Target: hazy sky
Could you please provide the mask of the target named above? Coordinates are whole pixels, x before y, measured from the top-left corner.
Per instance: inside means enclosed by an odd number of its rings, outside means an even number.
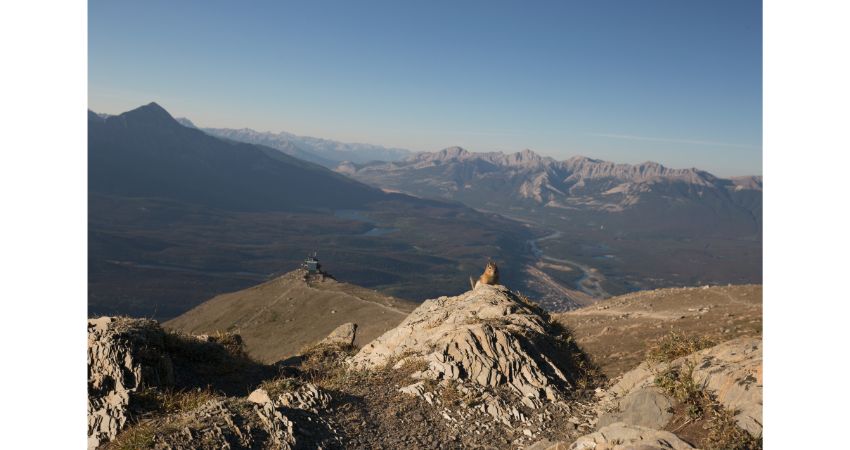
[[[744,0],[494,1],[236,1],[89,1],[89,109],[116,114],[155,100],[174,115],[188,117],[200,126],[243,127],[431,151],[458,144],[472,151],[516,151],[526,148],[561,159],[577,154],[627,163],[655,160],[671,167],[699,167],[720,175],[761,174],[762,82],[762,35],[761,2]]]

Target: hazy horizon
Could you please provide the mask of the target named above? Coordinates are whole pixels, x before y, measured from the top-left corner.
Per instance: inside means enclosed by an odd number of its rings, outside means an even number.
[[[696,167],[721,176],[762,175],[761,104],[761,3],[724,1],[705,4],[658,1],[636,4],[539,3],[534,6],[499,2],[456,4],[440,2],[421,5],[369,2],[377,8],[341,3],[266,5],[254,8],[226,3],[212,9],[200,2],[124,4],[94,1],[89,3],[89,109],[115,115],[155,100],[176,117],[186,117],[201,127],[244,128],[426,151],[458,146],[477,152],[531,150],[560,160],[579,155],[622,163],[653,161],[675,168]]]

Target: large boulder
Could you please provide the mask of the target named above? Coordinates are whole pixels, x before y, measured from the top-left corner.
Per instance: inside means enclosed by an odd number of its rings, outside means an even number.
[[[329,422],[322,417],[331,399],[330,395],[311,384],[305,384],[294,390],[280,393],[272,393],[264,389],[256,389],[247,398],[219,398],[210,400],[192,410],[157,419],[154,423],[155,432],[151,440],[151,447],[166,450],[223,449],[253,449],[264,448],[286,450],[301,448],[343,448],[340,435]]]
[[[645,387],[631,392],[619,400],[616,411],[604,413],[599,419],[597,426],[602,427],[618,422],[624,422],[629,424],[652,428],[663,428],[673,416],[672,411],[673,401],[659,389],[654,387]]]
[[[357,324],[349,322],[341,325],[336,328],[326,337],[320,342],[320,345],[335,345],[350,346],[354,344],[356,336]]]

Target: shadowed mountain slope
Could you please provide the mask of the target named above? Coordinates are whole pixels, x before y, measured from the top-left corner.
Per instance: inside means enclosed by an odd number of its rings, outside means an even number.
[[[166,198],[230,210],[265,210],[335,208],[356,208],[368,202],[385,198],[386,194],[317,165],[294,158],[267,147],[221,140],[180,124],[155,102],[119,115],[102,118],[89,112],[89,192],[121,196]]]

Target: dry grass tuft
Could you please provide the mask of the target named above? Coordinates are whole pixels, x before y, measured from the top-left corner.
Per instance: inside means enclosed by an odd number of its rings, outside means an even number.
[[[462,392],[455,383],[450,383],[443,386],[436,391],[442,404],[446,406],[462,406],[468,408],[475,406],[480,401],[471,391],[466,393]]]
[[[211,388],[201,388],[179,391],[170,389],[162,390],[154,388],[150,388],[132,394],[132,398],[133,406],[142,410],[144,417],[183,413],[191,411],[203,404],[219,397]]]
[[[704,421],[704,427],[708,433],[702,446],[709,450],[762,450],[762,437],[755,438],[738,426],[734,417],[735,413],[723,407],[710,392],[706,390],[702,384],[697,382],[693,376],[693,372],[696,365],[695,361],[688,358],[680,368],[669,368],[657,374],[655,383],[669,395],[679,401],[686,407],[690,422]]]
[[[696,337],[673,331],[660,338],[653,346],[648,349],[646,358],[649,363],[668,363],[676,359],[690,354],[716,345],[717,343],[705,336]]]
[[[108,450],[134,450],[152,448],[154,444],[154,440],[156,433],[158,427],[153,420],[147,420],[130,426],[120,433],[115,440],[109,443],[104,447]]]
[[[315,345],[309,346],[302,350],[300,370],[302,374],[302,379],[329,390],[340,390],[357,382],[365,375],[362,371],[352,370],[345,361],[359,350],[353,345],[320,343]]]
[[[684,404],[688,406],[688,415],[694,420],[702,418],[708,406],[712,405],[712,400],[709,394],[701,384],[697,383],[693,376],[693,371],[695,367],[695,361],[687,360],[681,368],[668,368],[656,375],[655,384],[662,389],[669,395]]]
[[[754,437],[738,426],[734,417],[734,413],[724,408],[715,408],[712,412],[712,416],[709,420],[707,427],[709,432],[706,441],[706,450],[761,450],[763,447],[762,437]]]
[[[288,378],[276,378],[264,381],[258,386],[266,391],[270,397],[276,397],[281,394],[295,391],[304,384],[302,381],[296,378],[286,377]]]
[[[105,448],[109,450],[134,450],[154,447],[156,436],[171,433],[186,426],[189,420],[184,414],[192,411],[211,400],[218,398],[217,394],[210,389],[196,389],[181,391],[151,389],[132,393],[133,407],[145,411],[137,415],[137,420],[120,433],[114,441],[108,444]]]

